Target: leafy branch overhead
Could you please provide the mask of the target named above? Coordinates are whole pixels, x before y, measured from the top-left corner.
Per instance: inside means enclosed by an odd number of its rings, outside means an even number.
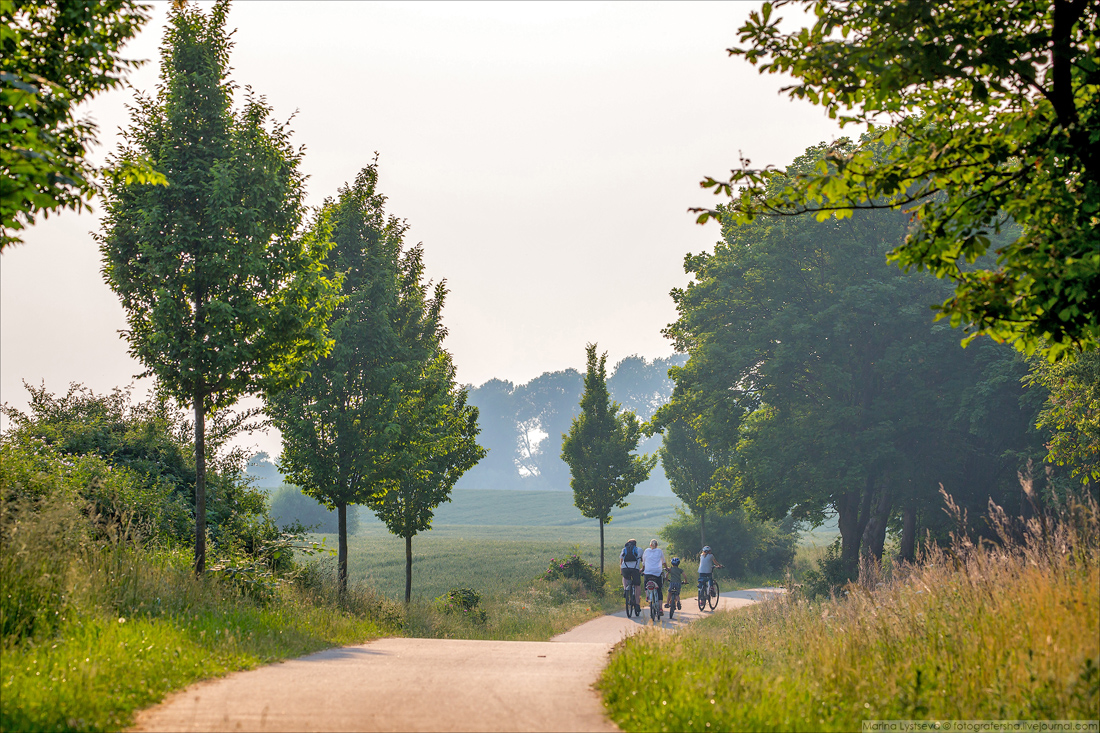
[[[121,85],[127,73],[144,62],[121,57],[120,48],[136,34],[148,19],[149,6],[130,0],[90,3],[77,0],[0,0],[0,249],[22,242],[21,231],[34,223],[37,215],[64,209],[83,210],[86,200],[102,190],[97,176],[103,172],[111,182],[165,183],[165,178],[151,167],[147,159],[137,158],[100,170],[86,158],[96,141],[97,127],[90,119],[78,119],[75,108],[98,94]]]
[[[902,268],[929,271],[954,283],[954,294],[936,307],[955,326],[966,326],[971,338],[984,333],[1030,353],[1041,348],[1056,358],[1075,346],[1089,348],[1100,342],[1100,7],[1089,0],[967,1],[945,5],[927,0],[911,2],[802,2],[817,18],[812,26],[786,33],[776,11],[795,2],[766,3],[739,29],[741,46],[729,50],[765,72],[793,76],[796,82],[782,91],[820,106],[841,123],[867,127],[859,143],[844,138],[831,144],[817,165],[783,175],[745,160],[725,181],[707,178],[700,184],[732,200],[714,209],[696,209],[700,222],[725,216],[743,222],[756,216],[816,213],[819,219],[849,216],[854,209],[901,208],[910,215],[906,239],[887,256]],[[994,244],[995,236],[1010,231],[1008,242]]]

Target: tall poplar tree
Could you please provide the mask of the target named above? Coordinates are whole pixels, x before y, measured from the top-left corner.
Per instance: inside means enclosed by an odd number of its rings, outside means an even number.
[[[433,288],[424,278],[423,249],[419,246],[406,249],[403,239],[407,224],[385,213],[385,197],[377,191],[377,163],[372,163],[359,173],[354,183],[340,188],[338,199],[327,201],[315,225],[318,230],[330,229],[335,246],[329,264],[342,275],[345,298],[337,309],[330,328],[336,345],[296,388],[268,397],[266,410],[283,435],[283,449],[278,465],[288,480],[338,514],[337,582],[342,594],[347,586],[347,505],[381,501],[419,461],[408,445],[414,441],[412,402],[425,390],[425,369],[440,356],[440,343],[445,334],[440,319],[446,291],[443,282]]]
[[[166,187],[119,180],[109,184],[103,233],[99,238],[106,282],[119,295],[127,314],[130,351],[176,400],[195,409],[195,570],[205,570],[206,530],[205,424],[208,412],[228,407],[243,394],[284,389],[299,381],[304,370],[331,347],[326,325],[338,298],[339,283],[327,278],[323,260],[331,246],[324,236],[298,235],[303,213],[303,176],[299,170],[301,154],[291,146],[287,126],[270,122],[270,106],[249,91],[240,110],[232,107],[234,83],[228,77],[231,44],[225,28],[228,2],[218,2],[207,16],[183,3],[173,6],[161,52],[161,82],[155,97],[139,97],[132,112],[133,120],[117,158],[121,164],[146,159],[169,181]]]
[[[569,465],[575,504],[584,516],[600,520],[600,572],[604,572],[604,525],[612,520],[612,509],[627,506],[625,500],[638,484],[646,480],[657,461],[656,455],[632,455],[641,437],[641,426],[635,413],[621,410],[620,404],[611,401],[607,387],[606,352],[597,358],[597,344],[588,344],[587,349],[587,368],[581,402],[581,413],[573,420],[568,433],[563,435],[561,458]]]

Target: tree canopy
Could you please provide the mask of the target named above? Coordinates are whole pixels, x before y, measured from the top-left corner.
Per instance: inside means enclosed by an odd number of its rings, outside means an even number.
[[[378,169],[375,162],[359,172],[354,182],[341,187],[335,200],[327,200],[315,223],[318,239],[326,231],[334,243],[328,265],[343,276],[344,299],[336,309],[331,325],[334,348],[315,365],[299,386],[267,397],[267,411],[284,437],[279,466],[288,481],[339,513],[338,584],[344,590],[347,580],[347,505],[379,502],[419,465],[424,456],[409,448],[421,445],[413,429],[420,408],[442,409],[437,401],[446,397],[446,365],[437,364],[445,331],[440,320],[446,292],[443,282],[431,287],[424,277],[423,249],[419,246],[405,248],[404,237],[408,225],[385,212],[386,197],[377,189]],[[423,402],[430,392],[434,401]]]
[[[167,187],[118,178],[109,184],[101,244],[104,278],[121,299],[127,317],[129,349],[171,396],[195,409],[196,493],[196,570],[205,565],[205,419],[207,411],[223,409],[248,392],[284,390],[302,380],[303,370],[332,347],[325,329],[338,297],[339,281],[327,278],[323,260],[331,246],[323,231],[299,232],[304,210],[300,151],[292,147],[286,125],[270,122],[270,106],[249,91],[241,109],[233,109],[228,63],[231,44],[224,25],[229,3],[219,1],[208,15],[184,5],[173,7],[162,48],[161,80],[156,97],[140,97],[132,112],[133,120],[117,158],[124,163],[145,158],[169,181]]]
[[[87,3],[80,0],[0,0],[0,248],[23,242],[19,232],[34,223],[37,215],[63,209],[82,210],[87,199],[98,190],[97,170],[86,157],[96,140],[97,126],[89,119],[77,119],[76,108],[97,94],[120,86],[128,72],[142,63],[121,57],[120,49],[147,22],[149,6],[130,0]],[[163,183],[163,177],[151,171],[142,160],[136,159],[112,172],[119,178]]]
[[[900,513],[921,513],[923,526],[936,528],[939,482],[980,509],[991,495],[1011,507],[1019,494],[1015,474],[1023,455],[1038,448],[1026,438],[1032,414],[1021,403],[1024,363],[1013,351],[986,339],[963,351],[946,324],[934,324],[926,304],[945,290],[945,284],[922,273],[906,274],[886,263],[884,254],[904,236],[909,222],[903,211],[857,211],[845,219],[759,217],[747,222],[730,216],[714,252],[687,256],[684,265],[695,281],[672,293],[681,317],[666,330],[679,349],[691,353],[687,365],[672,372],[677,391],[664,416],[689,420],[699,440],[726,461],[715,473],[714,501],[725,511],[745,502],[774,520],[792,515],[816,524],[834,510],[838,516],[844,562],[853,570],[860,549],[881,556],[887,526]],[[792,177],[814,166],[825,150],[810,150],[789,169]]]
[[[748,159],[723,182],[708,177],[702,184],[734,198],[725,210],[699,209],[701,219],[731,215],[742,222],[760,214],[782,215],[817,211],[820,218],[850,216],[855,209],[889,207],[907,212],[906,234],[887,252],[890,259],[905,269],[927,270],[954,283],[954,292],[936,307],[955,325],[1011,343],[1030,353],[1038,348],[1053,357],[1100,342],[1100,7],[1090,0],[967,1],[963,2],[802,0],[816,17],[812,26],[783,33],[778,10],[795,3],[765,3],[739,30],[741,46],[729,49],[761,70],[795,77],[786,93],[824,107],[830,117],[868,129],[861,146],[837,140],[815,166],[788,178],[771,168],[753,168]],[[1016,225],[1007,241],[995,241],[1013,221]],[[995,257],[976,266],[976,260],[992,250]]]
[[[611,401],[607,386],[606,353],[598,357],[596,343],[586,346],[587,364],[583,394],[580,402],[581,412],[571,423],[568,434],[563,434],[561,456],[570,469],[575,504],[584,516],[599,520],[601,548],[600,573],[604,571],[604,525],[612,520],[612,509],[626,506],[626,498],[638,484],[645,480],[656,463],[656,455],[632,455],[641,437],[640,421],[634,413],[622,410],[619,404]]]

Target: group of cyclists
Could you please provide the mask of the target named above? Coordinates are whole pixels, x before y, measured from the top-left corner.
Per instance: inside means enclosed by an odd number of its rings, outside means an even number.
[[[635,593],[634,605],[636,610],[640,610],[642,590],[651,582],[656,585],[657,599],[659,603],[663,603],[663,608],[670,608],[669,603],[664,602],[663,585],[665,571],[668,570],[670,598],[676,598],[676,607],[672,611],[680,609],[679,594],[683,579],[683,571],[680,567],[680,557],[673,557],[668,562],[656,539],[651,540],[648,547],[642,551],[638,550],[636,539],[631,538],[625,545],[620,554],[620,564],[624,593],[633,585]],[[698,571],[699,575],[698,580],[700,592],[711,587],[713,580],[713,571],[724,566],[716,562],[709,546],[704,546],[701,552]],[[659,607],[658,618],[664,615]]]

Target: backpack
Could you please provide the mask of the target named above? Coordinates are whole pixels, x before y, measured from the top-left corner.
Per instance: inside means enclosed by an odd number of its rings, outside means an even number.
[[[624,562],[635,562],[639,560],[640,554],[637,548],[636,544],[628,543],[624,546],[623,556]]]

